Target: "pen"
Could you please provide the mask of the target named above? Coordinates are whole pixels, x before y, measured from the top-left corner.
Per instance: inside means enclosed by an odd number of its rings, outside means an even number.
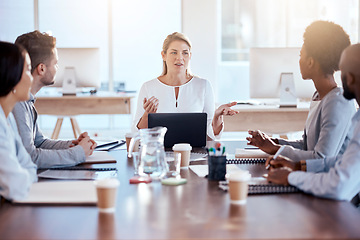
[[[214,148],[210,148],[209,151],[210,155],[216,154],[215,153],[215,149]]]
[[[250,150],[258,150],[259,148],[258,147],[250,146],[251,147],[246,147],[243,149]]]
[[[215,156],[218,156],[222,155],[222,150],[221,152],[222,148],[222,144],[219,142],[218,141],[215,145],[215,149],[214,150]]]
[[[274,156],[273,159],[276,159],[281,153],[285,147],[284,145],[280,147]],[[270,166],[270,161],[269,163],[266,167],[266,169],[269,169],[271,165]]]
[[[285,147],[284,145],[280,147],[274,156],[273,159],[276,159],[281,153]]]
[[[217,149],[216,156],[220,156],[221,154],[221,148],[220,147],[216,149],[216,151]]]
[[[113,145],[118,143],[118,141],[114,141],[114,142],[107,143],[105,144],[99,145],[96,147],[94,148],[96,149],[104,147]]]
[[[127,142],[123,141],[119,143],[112,147],[107,150],[110,151],[125,144]]]

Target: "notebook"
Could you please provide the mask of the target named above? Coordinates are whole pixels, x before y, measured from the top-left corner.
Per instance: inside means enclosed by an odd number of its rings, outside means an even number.
[[[106,163],[116,163],[116,159],[107,152],[101,151],[94,151],[92,155],[88,156],[83,164],[89,164]]]
[[[258,194],[265,194],[286,193],[296,193],[301,191],[297,188],[293,186],[287,186],[270,183],[264,178],[262,177],[253,177],[249,182],[248,189],[248,193],[249,195]],[[225,191],[228,191],[228,182],[226,181],[219,181],[219,188]]]
[[[108,178],[113,178],[117,177],[117,172],[116,170],[110,171],[99,171],[79,170],[75,171],[69,170],[60,170],[50,169],[38,174],[39,179],[40,178],[54,179],[73,180],[92,180]]]
[[[206,147],[207,131],[207,113],[150,113],[148,116],[148,127],[150,128],[160,126],[166,127],[167,129],[164,140],[164,148],[171,148],[174,144],[179,143],[189,143],[193,147]]]
[[[237,158],[231,159],[231,158],[226,160],[226,164],[265,164],[266,160],[266,158]]]
[[[245,149],[237,148],[235,151],[235,158],[260,158],[265,159],[270,155],[259,149]]]
[[[265,163],[268,156],[271,156],[259,149],[243,149],[237,148],[235,152],[235,159],[233,154],[228,154],[227,164],[263,164]]]

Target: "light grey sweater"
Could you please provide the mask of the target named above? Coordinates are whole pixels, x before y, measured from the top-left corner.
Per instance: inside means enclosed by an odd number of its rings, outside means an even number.
[[[18,102],[12,111],[15,118],[22,141],[33,162],[40,168],[45,168],[65,166],[71,166],[85,161],[85,152],[81,146],[77,146],[69,148],[71,141],[52,140],[45,137],[39,128],[37,122],[37,113],[34,104],[35,100],[33,95],[30,94],[30,100],[23,102]]]

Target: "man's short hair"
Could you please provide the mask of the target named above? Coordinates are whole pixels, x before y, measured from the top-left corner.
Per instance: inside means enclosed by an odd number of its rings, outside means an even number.
[[[28,52],[30,56],[31,60],[31,72],[33,72],[40,63],[45,63],[43,64],[48,65],[53,55],[53,50],[56,46],[56,38],[46,33],[42,33],[36,29],[35,31],[27,33],[21,35],[16,39],[15,44],[23,46]]]

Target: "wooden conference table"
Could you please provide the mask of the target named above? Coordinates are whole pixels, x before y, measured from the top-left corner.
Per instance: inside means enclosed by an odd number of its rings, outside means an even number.
[[[78,94],[75,96],[63,96],[59,94],[47,96],[40,96],[36,98],[35,106],[39,114],[52,115],[58,116],[57,122],[52,135],[52,139],[57,139],[60,131],[63,120],[63,116],[69,116],[71,121],[73,132],[76,139],[81,132],[81,130],[74,116],[84,114],[131,114],[131,99],[135,95],[123,94],[119,94],[112,92],[99,92],[93,95],[88,94]]]
[[[117,208],[115,214],[100,214],[95,206],[42,206],[16,205],[6,202],[0,206],[0,239],[260,239],[335,239],[360,238],[360,211],[348,202],[336,201],[318,198],[302,193],[258,195],[249,195],[246,205],[240,206],[230,204],[228,193],[219,189],[218,184],[199,177],[190,170],[181,170],[181,176],[188,179],[188,184],[177,186],[165,186],[157,182],[146,184],[132,185],[128,182],[133,173],[133,165],[131,160],[127,159],[125,150],[118,150],[110,153],[117,158],[118,176],[121,183],[118,192]],[[243,168],[249,169],[254,176],[261,176],[264,172],[263,165],[244,165]],[[109,167],[113,164],[103,164]]]

